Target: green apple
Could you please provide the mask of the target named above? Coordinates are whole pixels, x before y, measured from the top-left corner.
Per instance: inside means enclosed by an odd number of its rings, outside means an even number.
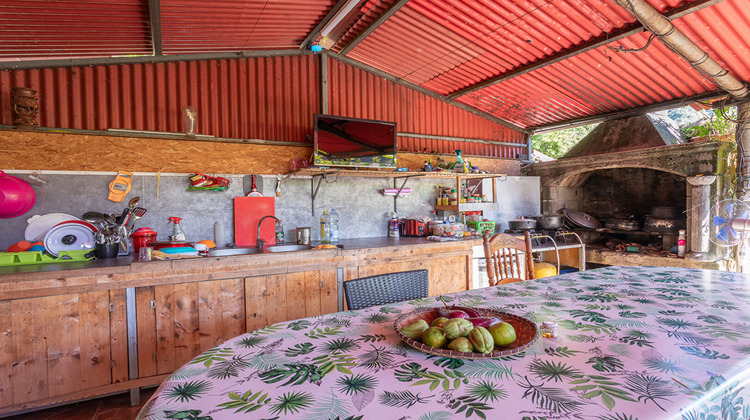
[[[495,345],[503,347],[507,346],[513,343],[516,339],[516,333],[512,325],[506,322],[501,322],[487,327],[487,329],[493,337]]]

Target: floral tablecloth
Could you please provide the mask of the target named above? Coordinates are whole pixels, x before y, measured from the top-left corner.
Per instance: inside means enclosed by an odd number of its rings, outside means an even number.
[[[421,353],[404,345],[393,330],[393,321],[401,315],[420,308],[440,305],[435,297],[280,323],[233,338],[193,359],[164,382],[140,413],[138,419],[406,419],[431,420],[462,418],[479,419],[598,419],[609,420],[664,419],[750,419],[750,277],[735,273],[687,269],[636,267],[611,267],[447,295],[447,300],[462,306],[493,308],[519,315],[536,322],[557,321],[560,333],[556,339],[541,338],[523,353],[498,359],[473,361],[442,358]]]

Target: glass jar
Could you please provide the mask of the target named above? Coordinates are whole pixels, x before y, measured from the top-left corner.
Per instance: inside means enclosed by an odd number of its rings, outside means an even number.
[[[544,321],[541,325],[540,330],[540,334],[545,338],[556,338],[558,334],[557,325],[555,322],[548,321]]]

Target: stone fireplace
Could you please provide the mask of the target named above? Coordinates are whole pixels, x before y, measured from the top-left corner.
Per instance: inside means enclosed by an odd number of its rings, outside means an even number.
[[[541,177],[541,207],[543,213],[556,213],[563,209],[579,210],[602,222],[602,228],[584,232],[587,243],[587,261],[595,263],[633,265],[668,265],[699,266],[705,268],[724,268],[724,263],[714,261],[724,259],[728,250],[717,247],[708,240],[710,206],[731,187],[729,173],[732,173],[734,143],[719,141],[680,143],[678,130],[662,120],[644,115],[625,119],[605,122],[595,129],[565,156],[556,161],[535,163],[522,169],[525,174]],[[612,252],[612,243],[647,243],[667,250],[676,244],[677,227],[686,228],[688,241],[688,259],[676,261],[665,252],[659,258],[625,264],[622,260],[643,260],[646,256]],[[669,231],[650,232],[643,224],[653,226],[652,211],[656,208],[672,207],[677,217]],[[613,216],[634,218],[642,229],[624,231],[608,229],[604,222],[612,223]]]

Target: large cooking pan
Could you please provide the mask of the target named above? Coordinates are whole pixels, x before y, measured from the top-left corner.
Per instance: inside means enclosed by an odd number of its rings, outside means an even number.
[[[550,215],[543,215],[527,216],[535,220],[537,228],[547,230],[552,230],[559,229],[562,225],[565,219],[565,216],[561,214],[554,214]]]
[[[520,218],[521,219],[508,220],[508,228],[511,230],[531,230],[536,228],[536,220],[532,219]]]

